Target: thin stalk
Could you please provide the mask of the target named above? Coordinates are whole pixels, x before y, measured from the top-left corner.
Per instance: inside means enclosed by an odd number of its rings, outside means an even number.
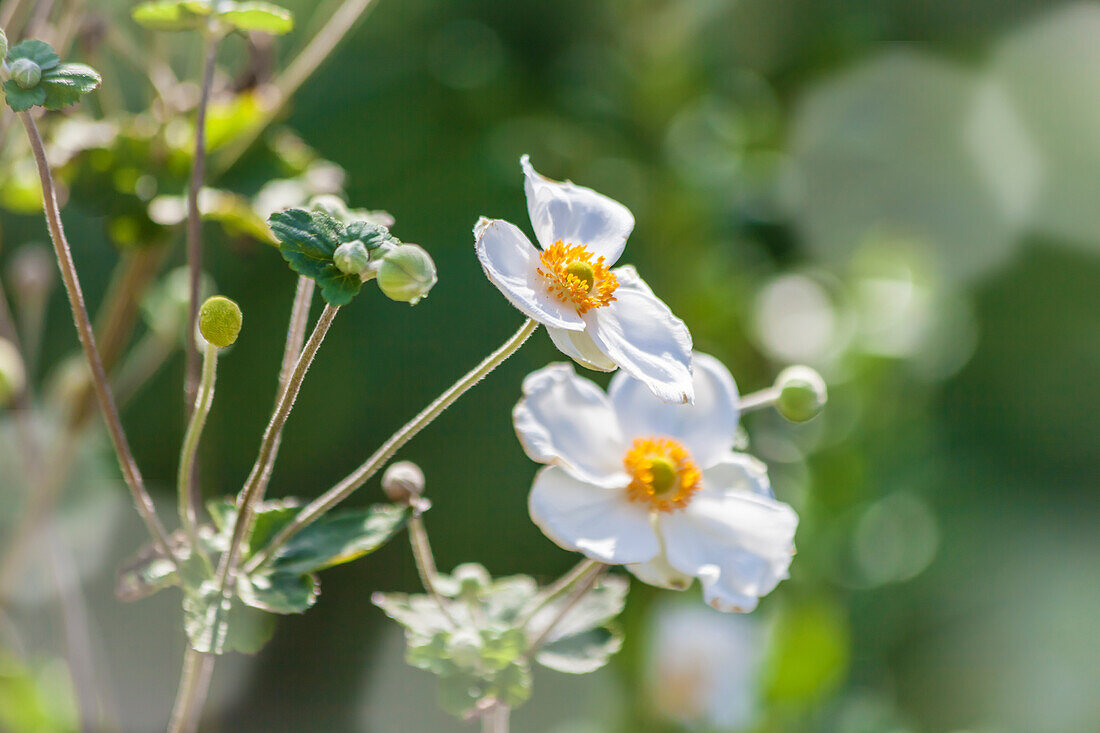
[[[19,116],[27,132],[40,176],[43,192],[45,215],[77,331],[89,367],[102,414],[117,455],[124,478],[131,492],[137,511],[145,523],[159,552],[176,564],[177,560],[172,552],[167,533],[156,514],[155,506],[148,492],[125,435],[97,346],[70,248],[64,233],[53,180],[48,164],[43,143],[34,119],[27,112],[20,112]]]
[[[583,598],[596,584],[608,567],[602,563],[596,563],[593,569],[577,583],[574,590],[569,596],[558,613],[543,629],[535,638],[528,647],[528,656],[535,654],[547,640],[553,631],[563,619]]]
[[[415,512],[408,522],[407,528],[415,564],[423,586],[436,603],[443,615],[448,621],[453,629],[458,627],[448,608],[446,603],[438,590],[436,582],[438,574],[428,536],[421,515]]]
[[[205,174],[206,156],[206,115],[211,94],[219,39],[207,33],[202,86],[196,116],[194,157],[187,199],[187,262],[189,270],[189,317],[186,335],[187,343],[185,378],[185,398],[189,409],[193,403],[199,376],[199,364],[195,338],[195,325],[198,318],[202,263],[202,223],[198,200]]]
[[[197,483],[194,479],[197,457],[197,451],[205,424],[213,402],[215,388],[218,356],[218,347],[208,342],[205,347],[202,374],[198,394],[181,449],[177,484],[180,520],[193,550],[205,558],[205,553],[199,540],[197,510],[199,500]]]
[[[315,287],[314,281],[310,278],[303,276],[299,276],[290,318],[279,380],[279,390],[281,394],[301,352],[305,338]]]
[[[403,446],[464,394],[518,350],[539,325],[529,318],[513,336],[472,370],[454,384],[385,442],[365,463],[308,505],[272,539],[270,543],[249,560],[246,569],[251,571],[259,567],[293,536],[318,519],[365,483]]]
[[[740,398],[739,406],[740,412],[745,413],[755,411],[773,406],[779,397],[780,391],[774,387],[770,387],[759,391],[745,395]]]
[[[228,148],[220,161],[219,170],[223,171],[229,169],[245,154],[268,127],[283,114],[289,101],[297,91],[316,71],[339,45],[354,26],[374,5],[377,0],[345,0],[325,25],[287,67],[274,84],[275,100],[270,109],[237,143]]]
[[[498,703],[491,709],[482,716],[482,729],[483,733],[508,733],[509,729],[510,707]]]
[[[202,709],[208,693],[215,659],[214,655],[204,654],[188,647],[184,659],[180,683],[168,728],[168,733],[196,733],[201,717]]]
[[[566,594],[576,583],[596,566],[601,564],[597,561],[587,558],[580,562],[564,575],[552,584],[543,589],[531,611],[527,613],[521,625],[525,627],[540,611]]]

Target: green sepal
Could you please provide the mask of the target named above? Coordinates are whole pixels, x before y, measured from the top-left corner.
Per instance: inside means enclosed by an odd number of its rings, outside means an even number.
[[[309,573],[353,561],[380,548],[404,526],[409,516],[409,507],[393,505],[379,504],[369,507],[328,514],[296,534],[284,545],[273,559],[270,565],[277,571],[292,573]]]
[[[346,227],[328,215],[318,211],[308,211],[301,209],[290,209],[273,214],[267,221],[279,244],[280,252],[292,269],[300,275],[313,279],[320,288],[323,299],[332,306],[347,305],[358,293],[363,283],[359,275],[348,275],[338,269],[333,260],[334,252],[345,240],[347,234]]]
[[[224,597],[216,581],[207,581],[198,588],[185,593],[183,606],[184,614],[184,626],[192,648],[199,652],[219,655],[232,651],[250,654],[257,653],[274,634],[274,616],[244,603],[239,597]]]

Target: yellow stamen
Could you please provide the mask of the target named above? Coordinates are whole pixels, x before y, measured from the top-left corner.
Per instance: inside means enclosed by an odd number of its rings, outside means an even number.
[[[607,267],[602,256],[593,260],[593,254],[584,245],[564,244],[559,240],[539,254],[541,266],[536,271],[547,280],[547,290],[561,301],[573,304],[582,315],[591,309],[605,306],[615,300],[614,293],[618,286],[618,279]]]
[[[669,438],[637,438],[624,458],[624,466],[633,479],[627,488],[629,500],[649,503],[654,510],[669,512],[684,508],[701,485],[701,473],[691,459],[689,452],[679,441]]]

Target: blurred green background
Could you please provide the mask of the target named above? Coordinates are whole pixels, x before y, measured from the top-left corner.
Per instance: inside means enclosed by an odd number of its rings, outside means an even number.
[[[624,650],[608,669],[588,677],[536,676],[534,700],[513,715],[516,731],[919,731],[1077,733],[1100,730],[1100,606],[1096,427],[1100,382],[1100,5],[1020,0],[606,0],[518,1],[383,0],[293,101],[285,125],[347,175],[331,177],[352,205],[391,211],[398,237],[424,245],[437,260],[440,282],[417,308],[388,301],[372,288],[341,313],[310,374],[287,428],[271,494],[314,497],[365,459],[389,434],[516,329],[522,318],[484,277],[473,254],[471,228],[480,215],[507,219],[529,231],[518,158],[526,152],[544,175],[575,180],[624,202],[638,219],[625,255],[691,329],[697,347],[726,361],[744,393],[765,387],[789,363],[811,363],[831,384],[825,416],[798,428],[764,412],[745,419],[752,452],[769,463],[776,492],[802,515],[792,576],[747,619],[706,610],[696,588],[680,595],[633,584]],[[281,618],[274,641],[259,655],[219,663],[206,731],[406,731],[462,730],[462,724],[434,711],[434,679],[404,666],[400,631],[369,603],[372,590],[414,590],[418,581],[401,536],[374,556],[325,573],[322,600],[306,616]],[[534,468],[513,436],[510,415],[523,375],[560,356],[541,334],[400,453],[423,466],[434,507],[426,518],[441,569],[479,560],[495,574],[526,572],[548,581],[575,561],[543,537],[525,513]],[[176,591],[124,606],[112,597],[114,569],[142,540],[142,527],[108,474],[94,511],[80,503],[82,485],[70,489],[62,514],[87,599],[96,663],[109,687],[119,731],[162,728],[174,693],[183,642]],[[205,230],[208,271],[245,313],[243,337],[221,363],[216,402],[201,452],[206,495],[235,493],[250,468],[270,410],[295,279],[273,248],[210,223]],[[148,87],[101,36],[112,25],[141,51],[157,46],[185,80],[197,76],[195,38],[155,36],[134,26],[123,0],[95,0],[74,55],[101,68],[105,86],[79,113],[96,118],[146,106]],[[183,428],[179,353],[124,411],[136,455],[167,514]],[[126,206],[73,174],[65,217],[90,304],[103,300],[121,228],[105,206]],[[0,263],[10,266],[20,246],[46,238],[41,217],[12,205],[21,148],[9,139],[0,168]],[[49,606],[31,592],[11,614],[45,680],[62,643]],[[76,345],[64,298],[53,293],[36,380],[44,382]],[[277,59],[289,59],[339,3],[290,0],[298,28],[270,46]],[[269,152],[249,154],[215,186],[253,197],[273,174]],[[259,56],[239,37],[224,45],[217,100],[226,103]],[[172,264],[182,261],[180,228],[161,228]],[[156,195],[180,196],[184,177],[161,172]],[[352,501],[377,502],[381,492],[372,481]],[[0,465],[0,490],[14,490],[9,463]]]

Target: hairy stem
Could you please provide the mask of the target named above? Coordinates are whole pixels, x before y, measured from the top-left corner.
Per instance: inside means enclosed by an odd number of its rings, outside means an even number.
[[[290,318],[279,380],[279,393],[284,389],[303,346],[316,284],[312,279],[304,276],[299,276]]]
[[[560,610],[556,615],[539,633],[531,643],[528,649],[528,655],[534,655],[548,639],[553,631],[562,620],[583,598],[596,584],[608,567],[606,564],[596,562],[576,584],[571,594],[567,597]]]
[[[250,571],[262,565],[284,544],[297,533],[314,522],[364,484],[402,447],[465,393],[517,351],[537,328],[538,322],[528,319],[513,336],[472,370],[454,384],[384,443],[365,463],[308,505],[272,539],[269,545],[252,557],[247,566]]]
[[[208,342],[205,347],[202,374],[198,394],[181,449],[177,484],[180,519],[192,548],[192,552],[205,556],[202,546],[199,542],[197,508],[200,500],[197,483],[193,478],[197,461],[197,451],[204,427],[213,402],[215,388],[218,354],[218,347]]]
[[[167,733],[196,733],[208,692],[215,659],[214,655],[203,654],[189,647],[185,654],[181,678]]]
[[[431,596],[445,617],[454,629],[457,625],[437,587],[436,581],[438,574],[428,536],[421,515],[413,508],[414,515],[409,519],[407,528],[413,555],[419,576],[425,589]]]
[[[63,227],[57,202],[56,193],[41,137],[34,119],[23,111],[19,116],[27,132],[40,176],[43,192],[45,215],[78,334],[91,375],[103,418],[114,446],[125,481],[131,492],[137,511],[145,523],[159,552],[176,564],[165,529],[156,514],[154,503],[147,490],[126,438],[96,343],[91,322],[84,301],[82,290]]]
[[[189,315],[186,342],[185,399],[189,410],[194,401],[199,375],[199,362],[195,339],[195,325],[198,318],[202,262],[202,222],[199,207],[199,198],[205,174],[206,154],[206,115],[213,84],[213,78],[219,38],[208,36],[206,44],[202,87],[196,115],[194,157],[187,199],[187,262],[189,270]]]
[[[600,563],[597,561],[585,558],[559,579],[542,590],[533,608],[525,617],[521,626],[525,627],[543,609],[563,596],[582,578]]]

